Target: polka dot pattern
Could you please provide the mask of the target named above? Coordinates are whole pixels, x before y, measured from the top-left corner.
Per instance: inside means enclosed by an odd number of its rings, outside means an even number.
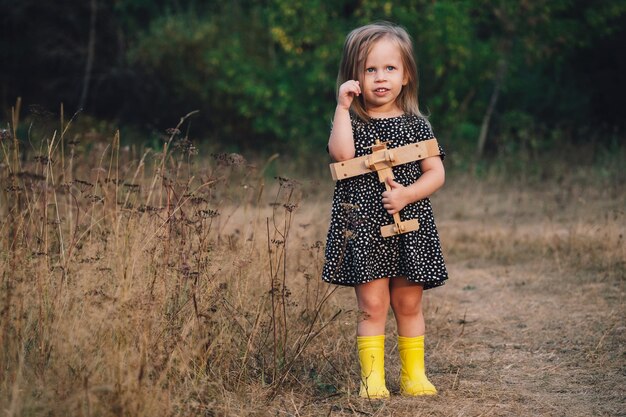
[[[427,289],[442,285],[448,277],[430,202],[427,198],[408,205],[399,213],[402,221],[415,218],[419,220],[420,228],[416,231],[385,238],[381,236],[380,227],[394,222],[393,217],[386,212],[381,201],[385,187],[375,172],[338,181],[335,187],[331,212],[331,220],[328,233],[322,279],[329,283],[351,286],[368,282],[379,278],[405,276],[409,281],[421,284]],[[372,119],[367,123],[353,116],[352,125],[357,157],[369,154],[376,138],[386,142],[389,149],[433,138],[432,130],[424,118],[412,114],[383,119]],[[421,175],[420,164],[416,161],[393,168],[395,180],[405,186],[414,183]],[[440,146],[442,158],[444,154]]]

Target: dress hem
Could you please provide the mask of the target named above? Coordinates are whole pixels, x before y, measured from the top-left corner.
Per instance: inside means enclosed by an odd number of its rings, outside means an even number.
[[[355,283],[349,283],[332,280],[328,280],[322,277],[322,281],[328,284],[341,286],[348,287],[353,287],[380,279],[387,278],[387,276],[377,277],[368,279],[361,282]],[[417,281],[406,278],[408,282],[414,283],[425,287],[422,289],[426,290],[439,287],[444,285],[448,278],[447,276],[439,281],[431,281],[427,282]],[[402,275],[397,275],[399,276],[390,277],[388,278],[392,278],[402,277]]]

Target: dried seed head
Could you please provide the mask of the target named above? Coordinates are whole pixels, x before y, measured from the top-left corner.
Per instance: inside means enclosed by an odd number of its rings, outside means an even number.
[[[54,163],[54,161],[50,158],[46,157],[48,156],[40,155],[42,156],[35,156],[34,159],[37,163],[38,162],[43,165],[47,165],[49,163]]]
[[[94,185],[94,184],[89,182],[78,179],[75,179],[73,182],[75,185],[87,188],[93,187]]]
[[[129,190],[129,192],[136,193],[140,191],[140,186],[139,184],[131,183],[125,183],[124,182],[123,187]]]
[[[318,240],[313,244],[309,247],[312,249],[318,249],[323,248],[323,242],[322,242]]]
[[[137,211],[142,212],[147,212],[154,213],[162,210],[162,208],[145,205],[141,204],[137,209]]]
[[[300,185],[299,181],[297,181],[297,180],[279,176],[275,177],[279,182],[279,186],[283,188],[295,188]]]
[[[11,133],[9,130],[5,129],[0,129],[0,142],[10,140],[12,137]]]
[[[92,189],[94,185],[93,184],[82,180],[76,179],[73,181],[73,185],[76,186],[81,194],[86,192]]]
[[[211,155],[218,163],[218,165],[229,166],[240,166],[246,164],[246,159],[242,155],[235,153],[225,154],[227,153],[215,153]]]
[[[104,202],[104,198],[100,196],[92,194],[87,194],[89,195],[85,195],[85,198],[95,203],[102,203]]]
[[[181,138],[174,143],[173,146],[174,149],[178,149],[185,153],[189,155],[194,155],[198,153],[198,150],[188,138]]]
[[[205,198],[198,196],[190,196],[190,202],[195,205],[203,204],[204,203],[208,203],[208,202]]]
[[[218,216],[221,214],[217,211],[213,210],[198,210],[196,213],[197,216],[201,218],[213,218]]]
[[[33,181],[44,181],[46,178],[42,175],[25,171],[22,171],[16,174],[17,177],[23,179],[27,179]],[[11,177],[15,174],[9,174],[9,177]]]
[[[283,207],[289,212],[293,212],[298,206],[298,204],[290,203],[292,204],[284,204]]]

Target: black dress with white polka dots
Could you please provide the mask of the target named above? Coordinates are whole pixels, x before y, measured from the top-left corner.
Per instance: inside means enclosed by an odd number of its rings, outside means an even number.
[[[406,277],[409,281],[421,284],[427,289],[442,285],[448,277],[429,199],[424,199],[408,205],[399,213],[402,221],[415,218],[419,220],[420,226],[418,230],[385,238],[381,236],[380,227],[394,222],[393,217],[386,212],[381,201],[385,186],[374,172],[362,175],[337,181],[334,192],[322,279],[327,282],[340,285],[352,286],[385,277]],[[413,115],[402,116],[383,119],[371,119],[368,123],[352,115],[352,127],[357,157],[369,154],[376,138],[386,142],[389,149],[433,138],[432,130],[424,118]],[[417,161],[394,167],[395,181],[405,186],[414,183],[421,175],[420,165]],[[442,158],[444,154],[440,146]]]

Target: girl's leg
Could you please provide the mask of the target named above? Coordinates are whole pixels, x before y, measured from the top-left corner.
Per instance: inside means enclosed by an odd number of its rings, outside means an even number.
[[[359,395],[364,398],[386,398],[390,396],[385,384],[384,357],[385,323],[390,301],[389,288],[389,279],[379,279],[368,283],[355,286],[358,306],[365,316],[359,319],[357,327],[357,340],[361,379]]]
[[[421,301],[423,292],[423,287],[417,284],[408,282],[404,277],[391,279],[391,304],[396,318],[398,330],[398,346],[401,362],[401,375],[400,379],[401,393],[408,396],[433,395],[437,393],[436,389],[426,376],[424,362],[424,337],[425,327]]]
[[[390,303],[390,299],[389,278],[383,278],[355,286],[358,307],[363,316],[358,320],[357,331],[357,336],[371,336],[384,335],[386,319]]]
[[[396,277],[391,279],[390,288],[390,301],[397,323],[398,335],[406,337],[413,337],[425,335],[425,323],[422,308],[422,301],[423,287],[418,284],[410,282],[403,277]]]

